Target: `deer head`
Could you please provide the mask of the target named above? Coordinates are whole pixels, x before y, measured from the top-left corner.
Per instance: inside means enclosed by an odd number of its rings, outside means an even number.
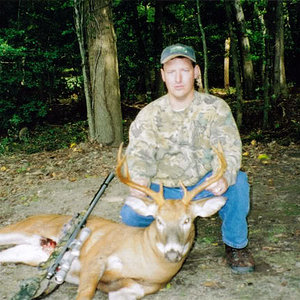
[[[121,182],[146,194],[150,199],[145,197],[143,200],[145,207],[136,212],[146,215],[152,214],[156,221],[150,225],[155,228],[155,232],[156,246],[166,259],[171,262],[179,262],[186,255],[192,244],[194,237],[194,226],[193,221],[197,216],[204,217],[210,216],[217,212],[225,203],[226,198],[220,196],[200,199],[191,201],[196,195],[213,183],[220,179],[223,175],[226,169],[226,163],[221,146],[214,150],[218,157],[219,161],[219,167],[216,173],[207,180],[189,192],[182,183],[180,185],[184,192],[184,197],[180,200],[173,200],[165,199],[163,195],[163,187],[161,183],[159,192],[155,192],[146,186],[133,182],[130,178],[126,157],[122,155],[122,145],[121,143],[118,153],[116,173]],[[143,209],[147,206],[147,210]],[[133,202],[133,209],[135,207]],[[137,201],[136,199],[131,201]]]

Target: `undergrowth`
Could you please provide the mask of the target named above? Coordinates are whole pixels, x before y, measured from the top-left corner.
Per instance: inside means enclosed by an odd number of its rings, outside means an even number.
[[[73,143],[78,144],[87,140],[87,121],[80,121],[75,123],[68,123],[60,126],[56,125],[40,125],[31,130],[26,127],[19,131],[20,132],[11,130],[7,136],[0,139],[0,154],[9,154],[22,152],[28,154],[46,151],[52,151],[69,147]]]
[[[51,118],[49,115],[45,120],[45,124],[30,128],[25,127],[20,130],[20,128],[12,128],[8,130],[6,136],[0,137],[0,154],[10,155],[14,153],[35,153],[45,151],[52,151],[67,148],[73,143],[77,144],[88,140],[88,126],[87,121],[75,121],[76,110],[67,109],[65,108],[55,109],[55,116],[62,113],[64,114],[64,118],[55,118],[61,120],[70,120],[65,124],[49,125]],[[257,105],[257,101],[248,101],[245,105],[243,115],[243,125],[240,132],[242,138],[243,144],[248,144],[254,140],[261,143],[268,143],[276,140],[277,143],[284,146],[288,146],[292,143],[298,144],[300,140],[300,109],[300,92],[289,95],[288,99],[282,99],[278,102],[274,113],[270,114],[270,127],[263,129],[262,120],[262,112]],[[122,113],[125,118],[123,119],[124,140],[127,145],[128,139],[128,132],[130,124],[135,118],[141,107],[130,106],[122,105]],[[218,96],[222,96],[227,103],[233,108],[233,115],[235,112],[234,98],[227,94],[221,94],[222,90],[218,91],[214,90],[214,94]]]

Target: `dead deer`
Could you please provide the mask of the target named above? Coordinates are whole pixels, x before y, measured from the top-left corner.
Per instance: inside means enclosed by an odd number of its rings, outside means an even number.
[[[152,199],[145,199],[145,203],[155,217],[155,221],[148,227],[144,228],[131,227],[98,217],[92,215],[88,220],[86,226],[91,229],[91,233],[82,248],[79,259],[75,259],[66,278],[67,282],[79,285],[76,299],[92,299],[97,288],[109,294],[109,299],[139,299],[148,294],[154,293],[165,286],[180,269],[193,243],[195,233],[193,221],[197,216],[207,217],[217,212],[225,203],[225,197],[215,197],[191,201],[196,195],[222,176],[226,168],[226,162],[221,148],[215,151],[218,156],[220,165],[217,173],[193,190],[189,191],[181,184],[184,194],[182,200],[165,200],[163,196],[162,185],[159,192],[155,192],[147,187],[133,182],[130,178],[125,156],[122,156],[122,147],[119,148],[118,159],[116,173],[121,182],[144,193]],[[0,245],[17,245],[0,252],[0,263],[23,263],[33,266],[37,266],[48,259],[52,248],[50,244],[55,244],[63,226],[70,220],[71,216],[55,215],[37,215],[0,229]]]

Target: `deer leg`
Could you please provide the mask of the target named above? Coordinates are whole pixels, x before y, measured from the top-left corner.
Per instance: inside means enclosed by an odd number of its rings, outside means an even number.
[[[0,233],[0,245],[6,245],[13,244],[18,245],[25,244],[36,245],[40,245],[41,237],[38,235],[30,235],[22,233]]]
[[[124,286],[126,285],[128,286],[122,288],[117,291],[111,292],[109,294],[109,300],[131,300],[140,299],[149,294],[152,294],[163,288],[165,284],[155,284],[145,285],[139,284],[135,281],[131,279],[124,279]]]
[[[93,299],[96,290],[100,279],[104,273],[106,265],[105,262],[106,261],[102,258],[96,257],[92,257],[89,259],[83,260],[81,263],[80,275],[78,291],[76,300],[88,300]],[[88,253],[87,256],[88,258]]]
[[[0,252],[0,262],[5,263],[11,262],[28,264],[34,266],[36,266],[42,262],[46,261],[53,250],[56,243],[50,239],[45,238],[38,235],[33,235],[21,233],[2,233],[0,236],[0,245],[18,245],[9,248]]]
[[[144,297],[145,295],[154,293],[161,289],[165,284],[150,283],[148,284],[140,283],[135,280],[128,278],[124,278],[113,282],[107,283],[100,282],[99,285],[100,290],[108,292],[109,300],[131,300],[140,299]]]
[[[109,300],[134,300],[142,298],[145,294],[144,290],[142,285],[139,284],[135,281],[131,279],[124,279],[118,281],[118,285],[124,286],[123,287],[116,291],[109,292],[108,296]]]
[[[27,264],[32,266],[36,266],[43,262],[47,260],[49,256],[49,253],[45,252],[40,245],[38,246],[28,244],[24,244],[22,245],[18,245],[7,249],[0,252],[0,263],[20,263]]]

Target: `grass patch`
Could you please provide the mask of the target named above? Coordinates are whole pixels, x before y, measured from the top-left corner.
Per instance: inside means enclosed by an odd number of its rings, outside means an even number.
[[[273,243],[278,243],[280,241],[281,237],[281,235],[286,233],[287,232],[287,228],[283,225],[276,225],[269,229],[267,240],[267,241]]]
[[[282,205],[281,205],[283,209],[284,214],[287,216],[300,216],[300,204],[294,203],[282,203]]]

